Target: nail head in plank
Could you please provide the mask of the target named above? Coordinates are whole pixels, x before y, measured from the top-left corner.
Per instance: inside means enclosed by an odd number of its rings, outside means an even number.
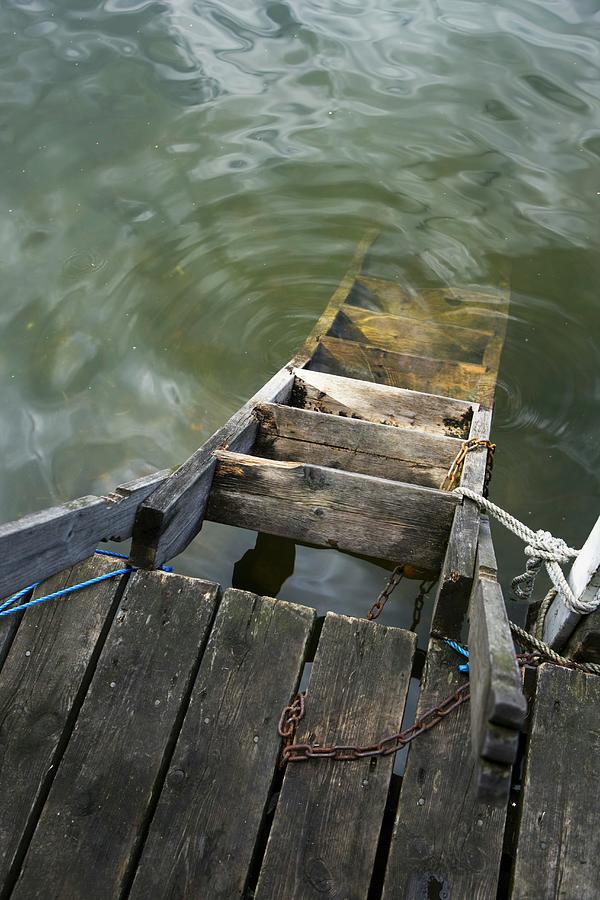
[[[277,731],[278,717],[297,687],[315,615],[314,610],[232,589],[225,592],[197,677],[190,704],[155,813],[130,895],[133,900],[145,900],[149,897],[197,897],[226,900],[242,896],[281,746]]]
[[[546,663],[538,671],[532,719],[526,757],[512,895],[515,899],[557,897],[597,900],[600,881],[600,833],[598,829],[597,787],[600,777],[598,738],[600,731],[600,678]]]
[[[144,567],[158,567],[184,550],[199,531],[202,525],[205,506],[210,490],[215,467],[214,450],[225,447],[242,452],[250,451],[255,439],[257,424],[253,414],[255,406],[261,402],[286,402],[291,392],[294,379],[289,366],[281,369],[269,381],[190,457],[140,506],[135,522],[130,558],[133,564]]]
[[[12,897],[16,900],[38,896],[102,898],[122,896],[141,841],[154,794],[160,788],[162,768],[171,752],[182,704],[186,702],[216,606],[219,586],[203,581],[160,572],[137,572],[130,578],[98,662],[94,676],[40,818]]]
[[[216,453],[218,464],[206,513],[209,520],[289,537],[301,541],[381,558],[393,559],[434,571],[439,571],[457,497],[449,493],[413,485],[301,463],[276,461],[221,451]]]
[[[256,900],[318,900],[325,894],[332,897],[367,897],[393,765],[391,756],[374,760],[365,759],[351,762],[320,761],[288,764],[256,892]],[[367,744],[400,730],[416,637],[408,632],[329,613],[325,620],[307,691],[305,717],[297,726],[296,741],[323,744]]]
[[[359,379],[400,388],[424,391],[491,406],[495,388],[496,374],[482,365],[430,358],[416,355],[397,353],[368,345],[329,337],[321,338],[310,363],[310,369],[335,375]]]
[[[85,693],[126,576],[120,576],[81,590],[66,598],[28,609],[24,615],[2,670],[0,685],[0,767],[2,771],[0,786],[0,891],[9,890],[17,871]],[[115,561],[104,557],[95,557],[50,579],[37,589],[37,595],[54,591],[115,569]]]
[[[292,405],[310,410],[369,421],[378,424],[413,428],[417,431],[450,436],[464,439],[468,437],[475,404],[436,395],[379,384],[308,369],[294,369],[295,382],[290,401]]]
[[[577,599],[589,600],[593,598],[600,589],[600,516],[574,562],[567,579],[573,593]],[[547,612],[544,625],[543,640],[559,651],[563,647],[581,620],[581,615],[568,609],[559,594],[555,598]]]
[[[476,786],[477,761],[472,757],[468,704],[464,704],[429,731],[418,737],[410,747],[391,844],[382,900],[425,900],[432,895],[473,900],[488,900],[496,895],[502,849],[506,813],[505,804],[490,804],[477,797]],[[465,676],[457,671],[457,653],[441,642],[431,639],[416,717],[443,701],[465,682]]]
[[[259,456],[280,460],[293,460],[401,481],[439,488],[462,443],[456,439],[358,420],[274,404],[261,404],[255,409],[260,425],[253,453]]]
[[[105,497],[87,496],[22,518],[0,526],[0,597],[5,597],[35,582],[43,580],[89,557],[103,540],[123,540],[131,536],[136,510],[140,503],[165,481],[169,471],[165,470],[121,485]]]

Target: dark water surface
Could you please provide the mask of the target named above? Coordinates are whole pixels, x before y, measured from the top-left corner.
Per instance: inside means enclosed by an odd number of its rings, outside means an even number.
[[[84,493],[106,493],[114,484],[182,461],[299,347],[349,263],[356,243],[369,225],[382,229],[391,265],[408,284],[494,284],[505,267],[512,267],[513,302],[494,425],[498,449],[492,497],[524,520],[580,545],[600,510],[600,305],[598,301],[600,182],[600,8],[596,0],[507,0],[503,3],[457,0],[290,0],[286,2],[175,0],[3,0],[0,4],[0,274],[0,426],[0,509],[2,521]],[[297,548],[295,571],[280,596],[362,615],[386,574],[374,565],[335,553]],[[230,584],[234,562],[255,542],[254,534],[208,524],[176,569]],[[497,533],[497,546],[505,580],[522,564],[517,540]],[[408,625],[413,615],[408,590],[384,620]]]

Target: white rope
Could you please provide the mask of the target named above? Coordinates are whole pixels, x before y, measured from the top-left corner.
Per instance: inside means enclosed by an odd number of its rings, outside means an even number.
[[[468,498],[477,504],[480,509],[488,513],[527,544],[524,551],[527,558],[526,571],[512,580],[512,588],[518,599],[529,600],[533,591],[535,579],[543,564],[556,590],[561,596],[568,609],[579,614],[588,614],[600,606],[600,593],[586,601],[577,598],[573,593],[561,568],[568,561],[577,557],[579,551],[568,546],[562,539],[554,537],[550,532],[540,530],[536,532],[498,506],[474,491],[467,488],[458,487],[452,492],[459,496]]]

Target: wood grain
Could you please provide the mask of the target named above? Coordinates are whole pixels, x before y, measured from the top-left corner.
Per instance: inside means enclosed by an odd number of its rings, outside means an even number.
[[[295,382],[290,401],[291,405],[320,412],[369,421],[374,423],[413,429],[417,431],[450,436],[463,439],[468,437],[475,404],[431,394],[383,385],[306,369],[294,369]]]
[[[24,615],[2,670],[0,682],[0,834],[0,897],[7,896],[17,873],[86,691],[127,575],[120,576],[75,593],[67,598],[30,608]],[[115,562],[105,557],[96,557],[52,578],[37,590],[47,593],[115,569]]]
[[[368,345],[326,336],[319,343],[309,367],[313,370],[387,385],[435,394],[478,403],[491,407],[495,388],[495,373],[483,365],[422,357],[417,355],[397,353]]]
[[[535,694],[533,715],[526,758],[513,886],[511,896],[515,900],[535,900],[543,898],[574,898],[578,900],[597,900],[600,883],[600,833],[597,826],[598,809],[597,786],[600,776],[600,680],[595,676],[546,664],[539,669]]]
[[[210,520],[289,537],[296,540],[371,556],[396,560],[435,572],[440,567],[457,498],[451,494],[416,485],[412,485],[300,463],[275,461],[221,451],[216,454],[218,463],[205,516]]]
[[[119,486],[106,497],[88,496],[22,518],[0,526],[0,599],[36,582],[43,580],[89,557],[101,542],[107,540],[122,541],[131,535],[137,506],[164,481],[169,473],[165,470]]]
[[[469,608],[470,625],[468,642],[470,654],[471,712],[471,736],[474,755],[511,766],[516,757],[519,732],[526,715],[527,707],[521,686],[521,680],[501,587],[496,581],[495,574],[488,574],[495,561],[488,520],[483,518],[479,536],[479,549],[476,564],[476,575]]]
[[[16,899],[58,897],[69,900],[119,897],[127,885],[154,796],[160,787],[180,722],[181,707],[187,700],[215,610],[219,587],[207,582],[159,572],[138,572],[131,577],[114,619],[89,690],[37,826],[20,877],[11,897]]]
[[[431,897],[466,898],[470,900],[488,900],[496,895],[502,848],[506,810],[505,805],[487,803],[477,797],[477,763],[471,752],[469,709],[465,704],[411,744],[391,844],[383,896],[383,900],[427,900]],[[466,679],[457,669],[458,654],[438,640],[432,639],[429,644],[427,659],[416,717],[452,694]]]
[[[260,425],[253,453],[265,458],[300,461],[322,466],[439,488],[453,460],[461,447],[461,442],[456,439],[353,419],[273,404],[261,404],[255,409]]]
[[[288,765],[256,892],[256,900],[319,900],[323,897],[367,898],[393,763],[391,757],[347,762],[324,760]],[[307,691],[305,717],[298,726],[296,738],[299,742],[330,744],[370,743],[400,729],[416,637],[407,632],[329,613],[326,617]]]
[[[266,807],[280,749],[277,726],[280,713],[297,688],[315,615],[313,610],[231,589],[226,591],[202,661],[190,703],[133,884],[131,900],[154,898],[206,898],[212,900],[233,900],[243,895],[255,845]]]

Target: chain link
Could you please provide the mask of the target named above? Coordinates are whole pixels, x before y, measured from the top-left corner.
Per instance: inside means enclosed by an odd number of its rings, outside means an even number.
[[[289,706],[284,709],[280,719],[278,731],[283,741],[281,760],[282,767],[291,762],[298,762],[313,759],[332,759],[336,761],[350,761],[366,758],[385,756],[396,753],[416,738],[433,728],[470,699],[470,685],[467,681],[442,702],[426,711],[407,729],[392,734],[370,744],[360,745],[333,744],[321,746],[317,744],[301,743],[294,743],[295,728],[304,715],[306,692],[296,695]],[[518,654],[516,658],[520,667],[537,666],[547,661],[543,653],[537,651]]]
[[[367,614],[367,619],[371,621],[375,620],[379,616],[393,591],[400,583],[404,577],[404,566],[397,566],[391,574],[383,589],[371,607]]]
[[[281,763],[283,767],[289,762],[296,762],[316,758],[321,759],[325,758],[340,761],[347,761],[394,754],[421,734],[431,729],[452,712],[468,700],[470,696],[470,686],[468,681],[441,703],[425,712],[413,725],[406,729],[383,738],[379,741],[366,745],[347,745],[337,744],[326,746],[304,743],[294,743],[287,726],[293,719],[294,729],[299,720],[293,711],[297,709],[300,695],[296,696],[290,705],[284,710],[280,722],[279,734],[284,739]],[[304,704],[304,697],[300,703]]]
[[[440,487],[441,490],[450,491],[454,489],[459,483],[463,468],[465,459],[468,453],[472,451],[484,448],[487,450],[486,465],[484,479],[483,496],[487,497],[492,474],[494,453],[497,445],[488,440],[475,438],[472,438],[463,442]]]
[[[425,599],[435,583],[435,579],[430,581],[422,581],[419,587],[419,591],[415,599],[413,614],[413,619],[409,629],[409,631],[415,632],[420,622]]]

